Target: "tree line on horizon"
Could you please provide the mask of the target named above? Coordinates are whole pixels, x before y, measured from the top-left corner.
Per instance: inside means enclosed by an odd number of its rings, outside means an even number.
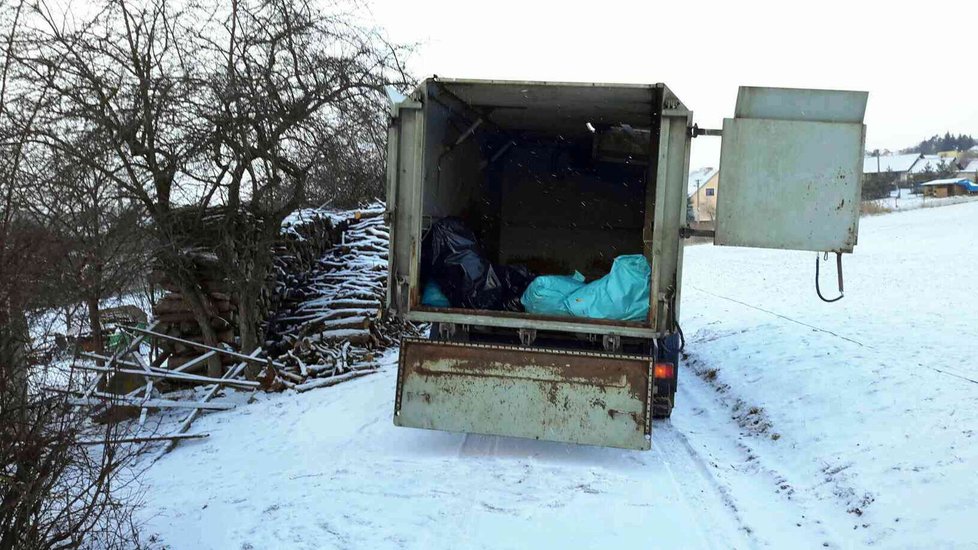
[[[922,141],[916,145],[901,150],[900,153],[909,154],[915,153],[922,154],[934,154],[944,151],[965,151],[978,144],[978,140],[970,135],[962,134],[954,135],[947,131],[943,136],[939,135],[935,135]]]

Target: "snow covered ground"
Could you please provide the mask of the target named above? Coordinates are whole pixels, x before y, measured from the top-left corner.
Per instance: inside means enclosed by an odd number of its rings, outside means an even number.
[[[848,511],[848,544],[879,542],[888,547],[945,547],[978,545],[974,522],[978,515],[978,477],[974,470],[978,460],[978,298],[975,275],[978,271],[978,202],[862,218],[857,252],[845,258],[846,298],[835,304],[823,304],[813,296],[814,254],[698,247],[688,248],[684,268],[684,314],[692,369],[712,377],[722,403],[758,408],[778,440],[755,437],[745,440],[763,467],[786,478],[799,502],[823,501]],[[834,289],[834,268],[823,271],[823,292]]]
[[[813,290],[814,254],[695,246],[686,249],[682,310],[688,355],[672,420],[654,424],[652,452],[636,452],[503,438],[395,428],[391,421],[396,355],[380,373],[307,394],[257,395],[255,403],[200,418],[192,431],[211,433],[208,439],[184,442],[145,472],[144,530],[168,548],[615,548],[886,547],[976,547],[978,431],[978,296],[973,289],[978,266],[978,202],[863,218],[856,254],[845,258],[846,298],[835,304],[820,303]],[[833,261],[823,272],[823,292],[833,292]]]

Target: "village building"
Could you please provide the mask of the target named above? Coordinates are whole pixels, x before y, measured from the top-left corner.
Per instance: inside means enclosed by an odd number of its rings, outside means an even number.
[[[966,178],[948,178],[946,179],[939,179],[921,183],[919,187],[925,197],[930,197],[941,198],[961,195],[978,194],[978,184]]]
[[[956,174],[958,178],[965,178],[978,183],[978,158],[967,162]]]
[[[692,222],[710,222],[715,221],[719,175],[719,170],[711,167],[706,167],[690,172],[688,180],[688,194],[692,210]]]
[[[921,158],[921,154],[902,154],[900,155],[878,155],[868,156],[864,158],[863,171],[864,175],[886,174],[892,174],[895,180],[901,182],[908,182],[910,171]]]
[[[931,172],[935,173],[940,172],[942,168],[949,170],[955,174],[960,168],[954,157],[943,157],[938,154],[933,155],[921,155],[909,171],[911,175],[919,175]]]

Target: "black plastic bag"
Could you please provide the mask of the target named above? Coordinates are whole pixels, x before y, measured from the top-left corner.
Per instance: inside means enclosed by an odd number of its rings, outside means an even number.
[[[481,255],[474,233],[466,227],[463,221],[454,217],[446,217],[434,223],[422,242],[421,259],[421,277],[424,282],[434,275],[434,271],[439,270],[444,264],[447,257],[453,254],[468,250],[476,251]]]
[[[522,311],[520,297],[534,277],[524,266],[494,266],[484,255],[473,232],[458,218],[448,217],[435,222],[422,244],[422,280],[426,281],[433,277],[454,307],[473,309]]]
[[[512,311],[524,311],[521,299],[526,290],[529,285],[536,277],[529,269],[521,265],[514,266],[497,266],[502,284],[503,290],[501,309]]]
[[[454,307],[477,309],[497,309],[501,307],[503,292],[502,283],[491,263],[474,250],[463,250],[448,255],[434,273],[435,278]]]

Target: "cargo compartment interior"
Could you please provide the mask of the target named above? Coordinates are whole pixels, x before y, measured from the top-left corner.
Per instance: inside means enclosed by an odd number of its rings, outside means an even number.
[[[459,217],[474,233],[489,260],[502,265],[524,265],[537,275],[566,275],[578,271],[590,281],[607,274],[616,256],[645,253],[644,240],[651,237],[651,215],[647,216],[654,198],[654,159],[650,152],[658,149],[652,138],[654,91],[648,87],[606,87],[587,85],[548,85],[428,81],[426,92],[424,131],[425,149],[422,205],[424,233],[437,219]]]

